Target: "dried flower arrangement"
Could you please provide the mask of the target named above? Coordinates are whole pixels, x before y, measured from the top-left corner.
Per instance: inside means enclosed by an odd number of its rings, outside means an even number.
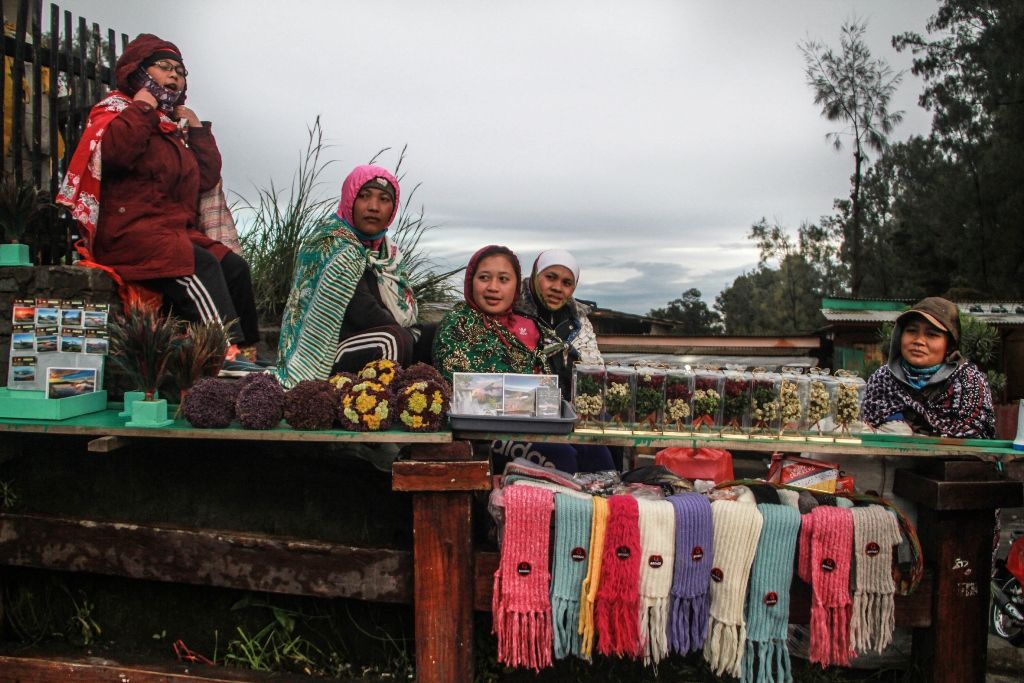
[[[450,401],[450,394],[444,382],[431,379],[422,379],[409,382],[403,381],[401,386],[397,388],[393,402],[399,423],[408,431],[438,431],[444,422]]]
[[[621,429],[629,429],[633,420],[634,394],[636,378],[635,373],[630,370],[618,369],[608,369],[606,376],[605,405],[608,412],[607,422]]]
[[[671,428],[677,431],[682,431],[692,411],[690,404],[693,394],[693,374],[685,370],[669,370],[666,375],[665,386],[665,407],[663,417],[663,429]]]
[[[695,390],[693,396],[692,410],[693,418],[693,427],[697,429],[712,428],[718,423],[719,412],[721,405],[721,394],[718,389],[720,385],[721,376],[716,374],[698,374],[695,379]]]
[[[775,379],[769,376],[754,374],[751,396],[751,407],[752,427],[755,432],[762,432],[772,430],[777,423],[780,414]]]
[[[217,376],[223,364],[225,354],[230,344],[225,327],[218,321],[201,323],[190,323],[186,325],[184,334],[176,339],[168,363],[169,382],[172,386],[173,395],[178,397],[182,405],[187,394],[200,378]]]
[[[378,359],[367,363],[357,374],[357,378],[363,380],[370,380],[386,387],[389,386],[399,373],[400,367],[396,362],[386,359]]]
[[[662,423],[665,407],[665,370],[644,366],[638,366],[636,370],[636,394],[635,405],[636,429],[655,431],[659,430]]]
[[[237,418],[244,429],[265,430],[277,427],[283,417],[285,392],[276,379],[266,373],[251,373],[244,378],[235,403]]]
[[[354,373],[346,372],[338,372],[330,376],[328,381],[337,392],[342,393],[347,390],[347,388],[357,381],[357,377]]]
[[[330,382],[323,380],[302,380],[285,393],[283,416],[286,422],[293,428],[299,430],[319,430],[331,428],[336,420],[340,396]]]
[[[816,429],[818,434],[821,435],[822,431],[821,421],[827,417],[831,412],[831,408],[828,390],[824,381],[817,378],[812,378],[810,382],[808,406],[808,428],[812,427]]]
[[[201,377],[191,388],[185,396],[180,408],[184,418],[195,428],[227,428],[235,418],[235,403],[237,396],[238,382],[212,377]]]
[[[726,377],[723,384],[722,409],[722,422],[723,430],[741,431],[744,426],[744,420],[749,402],[750,380],[744,377],[742,373],[730,372]]]
[[[779,387],[779,396],[778,396],[780,419],[779,431],[780,435],[788,429],[798,429],[802,412],[798,386],[797,382],[790,379],[783,379]]]
[[[162,314],[158,305],[150,300],[134,297],[125,303],[123,314],[115,315],[109,325],[110,341],[110,360],[125,373],[135,390],[144,392],[146,401],[157,400],[160,387],[169,376],[169,362],[179,340],[179,320],[172,316]]]
[[[390,397],[387,387],[379,383],[368,380],[361,380],[349,387],[342,396],[339,408],[339,419],[344,429],[352,431],[380,431],[388,429],[391,421]]]
[[[581,426],[585,427],[591,422],[600,418],[604,410],[603,395],[603,388],[605,372],[602,366],[575,365],[574,370],[574,406]]]
[[[836,387],[833,410],[836,422],[839,426],[842,434],[850,436],[850,425],[860,417],[860,397],[857,385],[850,382],[839,382]]]

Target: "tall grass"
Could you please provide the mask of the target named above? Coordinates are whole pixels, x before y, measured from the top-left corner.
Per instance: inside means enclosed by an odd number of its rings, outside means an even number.
[[[241,246],[250,266],[255,297],[260,315],[264,321],[279,321],[290,289],[297,250],[305,237],[328,218],[333,211],[335,199],[321,192],[321,175],[333,161],[322,161],[321,156],[325,148],[319,116],[308,130],[308,141],[286,194],[271,181],[269,188],[258,188],[255,202],[241,197],[241,211],[252,217],[240,236]]]
[[[255,202],[241,197],[240,211],[249,217],[240,222],[247,226],[239,238],[250,266],[258,309],[264,322],[279,321],[291,286],[296,254],[301,242],[333,213],[339,197],[334,185],[325,192],[321,175],[336,160],[323,160],[327,149],[319,116],[308,130],[308,141],[287,193],[272,182],[269,188],[258,188]],[[417,211],[411,208],[420,183],[403,193],[399,215],[388,233],[402,250],[418,301],[443,301],[452,298],[454,291],[448,281],[458,270],[443,273],[420,245],[422,236],[437,226],[427,222],[422,204]],[[406,151],[403,146],[394,170],[400,182],[405,174],[402,168]],[[384,148],[369,161],[374,163],[391,148]]]

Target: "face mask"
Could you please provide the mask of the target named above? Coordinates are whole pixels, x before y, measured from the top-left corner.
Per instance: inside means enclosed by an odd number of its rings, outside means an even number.
[[[158,108],[162,112],[166,114],[171,114],[184,93],[177,91],[165,88],[159,85],[144,69],[140,68],[130,79],[131,84],[138,89],[144,89],[148,92],[156,99]]]

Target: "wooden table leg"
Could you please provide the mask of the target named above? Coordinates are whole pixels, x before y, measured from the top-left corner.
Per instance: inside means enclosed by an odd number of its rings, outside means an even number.
[[[416,673],[418,683],[448,683],[473,680],[473,599],[474,579],[471,508],[473,491],[487,490],[490,486],[490,474],[487,461],[428,462],[420,461],[397,461],[393,469],[393,490],[413,492],[414,571],[416,648]]]
[[[988,463],[941,462],[931,465],[925,474],[898,469],[894,491],[918,504],[918,529],[926,562],[934,567],[934,589],[932,599],[932,624],[930,628],[914,630],[913,657],[927,680],[936,683],[961,683],[985,680],[987,660],[987,626],[992,545],[995,523],[994,510],[999,507],[1015,507],[1022,503],[1021,483],[996,479],[992,467]]]

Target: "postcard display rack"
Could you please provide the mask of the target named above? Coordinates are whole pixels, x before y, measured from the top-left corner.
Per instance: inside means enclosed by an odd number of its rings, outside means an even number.
[[[557,376],[502,373],[454,373],[451,409],[449,417],[453,429],[473,431],[499,431],[562,434],[570,433],[575,423],[576,415],[569,403],[562,400]]]
[[[104,362],[109,350],[108,318],[110,305],[74,300],[44,299],[17,299],[11,313],[12,328],[7,388],[0,388],[0,418],[62,419],[106,408],[106,391],[102,389]]]

